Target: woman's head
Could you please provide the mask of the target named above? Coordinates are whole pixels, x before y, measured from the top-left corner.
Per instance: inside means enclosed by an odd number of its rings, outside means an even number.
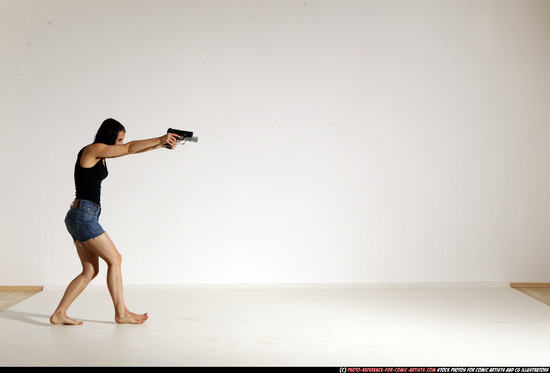
[[[94,143],[103,143],[109,145],[116,145],[119,141],[119,136],[120,132],[125,133],[125,129],[123,125],[115,119],[109,118],[104,121],[97,132]]]

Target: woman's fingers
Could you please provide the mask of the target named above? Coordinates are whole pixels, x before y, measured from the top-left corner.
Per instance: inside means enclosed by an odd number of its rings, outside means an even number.
[[[177,146],[179,142],[178,141],[179,136],[176,135],[172,133],[170,133],[170,145],[172,146],[172,150],[173,149]]]
[[[165,141],[166,144],[170,145],[173,150],[179,143],[178,140],[179,136],[176,136],[178,135],[171,133],[169,133],[164,136],[166,140]]]

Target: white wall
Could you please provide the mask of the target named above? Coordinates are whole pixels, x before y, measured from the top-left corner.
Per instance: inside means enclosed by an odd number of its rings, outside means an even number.
[[[91,142],[101,121],[112,116],[127,126],[127,141],[162,135],[169,126],[195,131],[200,141],[172,151],[163,150],[108,161],[110,174],[103,184],[103,212],[100,220],[123,255],[125,284],[161,283],[550,281],[550,239],[550,2],[545,0],[452,1],[332,0],[1,0],[0,5],[0,133],[2,180],[0,187],[0,285],[66,284],[79,272],[79,261],[62,221],[74,194],[72,174],[77,150]],[[104,282],[104,264],[98,283]]]

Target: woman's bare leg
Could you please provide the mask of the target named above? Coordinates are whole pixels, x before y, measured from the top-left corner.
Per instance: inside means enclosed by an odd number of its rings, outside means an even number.
[[[81,245],[106,261],[108,267],[107,276],[107,284],[115,309],[115,321],[118,323],[123,323],[140,324],[146,321],[148,317],[147,314],[140,315],[129,312],[125,304],[123,294],[123,286],[121,268],[122,257],[106,232],[100,236],[82,243]]]
[[[54,312],[50,319],[51,324],[80,325],[83,323],[74,320],[66,315],[67,309],[86,287],[97,275],[99,270],[98,261],[98,256],[84,247],[77,241],[75,241],[75,246],[83,267],[82,271],[68,286],[57,308]]]

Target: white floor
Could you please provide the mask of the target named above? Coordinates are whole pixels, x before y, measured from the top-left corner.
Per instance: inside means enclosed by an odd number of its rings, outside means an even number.
[[[464,286],[425,286],[311,285],[230,285],[126,286],[125,293],[128,306],[133,312],[149,312],[150,318],[145,325],[116,325],[113,320],[112,306],[106,287],[98,285],[89,287],[74,304],[69,315],[84,322],[83,326],[50,326],[48,319],[65,289],[46,287],[44,291],[0,313],[0,366],[335,366],[446,366],[500,366],[550,366],[550,307],[504,285],[474,285]]]

